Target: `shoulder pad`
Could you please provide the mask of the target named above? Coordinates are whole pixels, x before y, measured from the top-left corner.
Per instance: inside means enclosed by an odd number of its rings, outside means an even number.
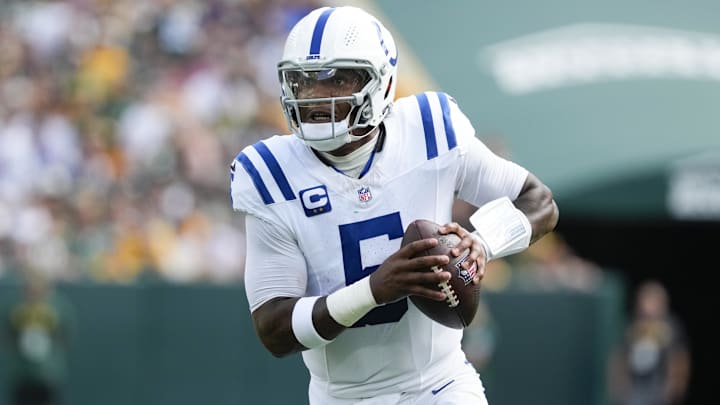
[[[396,102],[393,112],[397,118],[411,121],[409,127],[412,133],[422,136],[422,143],[424,143],[424,155],[428,161],[454,149],[468,137],[475,137],[474,129],[467,118],[462,112],[453,98],[445,93],[439,92],[425,92],[400,99]]]
[[[260,141],[243,149],[230,164],[230,179],[231,183],[230,190],[233,209],[258,215],[274,204],[295,200],[297,196],[275,154],[288,153],[287,148],[283,148],[285,142],[276,140],[282,137],[274,137],[264,141]]]

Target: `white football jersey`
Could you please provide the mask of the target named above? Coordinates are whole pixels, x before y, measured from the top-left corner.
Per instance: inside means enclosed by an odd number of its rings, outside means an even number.
[[[385,140],[381,151],[375,153],[369,171],[360,179],[348,177],[321,162],[309,148],[295,136],[275,136],[245,148],[231,164],[231,193],[233,208],[260,219],[249,229],[246,274],[246,289],[251,311],[277,296],[323,296],[370,275],[387,257],[398,249],[406,226],[415,219],[428,219],[441,224],[450,222],[453,202],[456,196],[478,206],[502,196],[517,198],[527,176],[525,169],[492,153],[475,136],[473,127],[451,97],[443,93],[428,92],[397,100],[385,121]],[[416,389],[427,379],[434,379],[465,360],[460,345],[462,331],[448,328],[428,319],[407,298],[376,308],[326,346],[302,352],[315,387],[324,387],[330,395],[342,398],[358,398]],[[262,228],[258,235],[251,231]]]

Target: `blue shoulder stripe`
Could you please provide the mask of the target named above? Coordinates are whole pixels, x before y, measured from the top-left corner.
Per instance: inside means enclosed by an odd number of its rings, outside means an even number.
[[[420,109],[425,138],[427,158],[429,160],[438,156],[437,143],[436,143],[434,126],[433,122],[432,113],[426,93],[416,95],[416,96]]]
[[[258,152],[268,168],[286,200],[294,200],[296,197],[288,181],[275,157],[266,145],[261,141],[260,141],[252,145],[254,149]]]
[[[239,161],[245,170],[250,176],[254,184],[262,199],[265,204],[270,204],[274,203],[274,201],[263,181],[259,173],[253,164],[245,154],[241,152],[236,158],[237,161]]]
[[[437,93],[440,102],[443,118],[444,127],[448,145],[448,149],[450,150],[456,147],[457,143],[454,129],[450,115],[450,109],[449,102],[447,94],[443,93]]]
[[[322,12],[317,21],[314,29],[311,41],[311,45],[308,58],[310,58],[314,55],[319,55],[320,53],[322,39],[326,23],[330,15],[335,9],[333,8],[329,8]]]

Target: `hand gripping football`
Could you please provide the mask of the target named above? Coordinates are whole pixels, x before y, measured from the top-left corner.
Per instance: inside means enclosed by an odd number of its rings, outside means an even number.
[[[451,249],[461,240],[459,236],[453,233],[444,235],[438,233],[440,225],[428,220],[418,219],[409,224],[405,231],[402,241],[402,246],[417,240],[432,238],[438,239],[439,245],[415,256],[436,255],[447,255],[450,259],[449,263],[441,267],[436,266],[425,271],[447,271],[451,273],[450,281],[438,284],[437,289],[446,295],[446,301],[437,301],[419,296],[411,295],[410,299],[426,316],[446,326],[457,329],[461,329],[468,326],[474,317],[478,307],[480,296],[480,284],[475,284],[471,281],[475,275],[476,265],[467,270],[463,269],[461,265],[463,261],[469,253],[469,248],[456,257],[452,256]]]

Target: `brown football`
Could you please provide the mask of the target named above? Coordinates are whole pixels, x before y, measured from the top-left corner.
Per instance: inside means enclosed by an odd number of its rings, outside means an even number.
[[[446,255],[450,258],[450,262],[440,268],[429,268],[425,271],[447,271],[451,273],[451,278],[448,282],[438,285],[437,289],[445,293],[447,298],[445,301],[437,301],[415,295],[409,296],[413,303],[428,317],[446,326],[457,329],[462,329],[468,326],[473,319],[478,307],[480,296],[480,284],[475,285],[472,281],[475,274],[475,265],[468,270],[464,270],[460,265],[469,253],[468,249],[456,257],[452,257],[451,250],[461,240],[459,236],[455,234],[442,235],[438,233],[439,225],[430,220],[418,219],[409,224],[405,231],[402,241],[402,246],[417,240],[432,238],[437,238],[440,244],[415,256],[434,255]]]

